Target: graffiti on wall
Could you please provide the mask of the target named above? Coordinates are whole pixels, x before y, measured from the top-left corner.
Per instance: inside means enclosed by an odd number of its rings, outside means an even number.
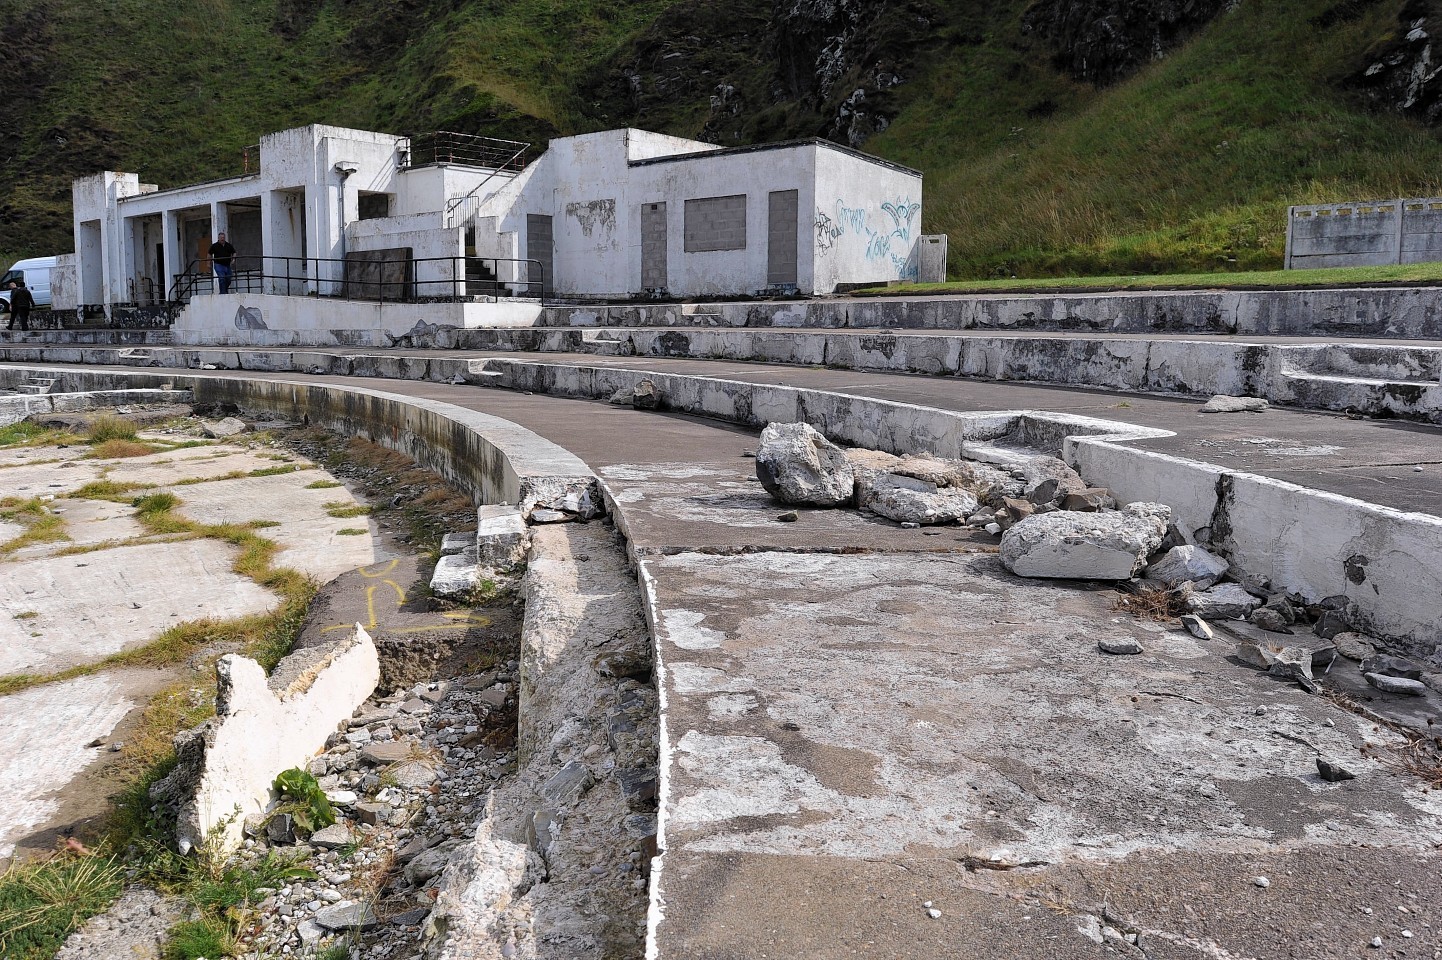
[[[847,238],[852,237],[862,245],[863,256],[869,263],[889,262],[903,279],[915,280],[918,275],[918,266],[913,253],[913,242],[919,228],[920,203],[907,197],[883,202],[874,210],[849,206],[838,198],[831,213],[817,207],[815,225],[818,248],[823,253],[829,252]]]

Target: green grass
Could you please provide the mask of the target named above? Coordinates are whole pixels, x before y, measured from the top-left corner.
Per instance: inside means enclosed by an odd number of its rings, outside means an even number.
[[[63,517],[50,511],[49,507],[38,498],[21,498],[9,497],[0,500],[0,519],[21,525],[25,528],[23,532],[6,541],[0,542],[0,557],[8,556],[22,549],[36,544],[69,540]]]
[[[135,440],[139,429],[134,422],[115,414],[105,414],[92,421],[86,432],[86,440],[94,445],[114,440]]]
[[[331,480],[319,480],[306,485],[304,489],[329,489],[343,486],[340,482]]]
[[[1276,3],[1246,3],[1220,15],[1185,46],[1114,87],[1100,89],[1070,81],[1048,68],[1046,50],[1014,29],[1020,3],[998,4],[989,16],[952,7],[952,19],[980,18],[981,46],[955,48],[899,94],[908,102],[897,122],[867,147],[927,172],[925,229],[950,234],[950,273],[960,277],[1060,276],[1273,269],[1282,265],[1287,204],[1436,194],[1442,187],[1442,147],[1437,134],[1398,118],[1370,111],[1340,89],[1338,78],[1360,64],[1361,51],[1396,27],[1397,2],[1376,3],[1351,21],[1324,28],[1309,23],[1332,0],[1299,0],[1282,10]],[[1034,115],[1044,101],[1053,112],[1043,119]]]
[[[963,293],[1021,293],[1050,291],[1224,289],[1327,288],[1392,284],[1407,285],[1442,283],[1442,263],[1397,266],[1179,274],[1148,274],[1121,276],[1083,276],[954,281],[942,284],[905,284],[856,292],[857,296],[891,295],[906,296]]]
[[[371,507],[361,504],[341,502],[328,502],[323,505],[328,516],[341,519],[358,517],[368,515],[371,511]]]
[[[20,421],[0,427],[0,447],[15,446],[33,446],[48,445],[58,440],[65,440],[73,442],[77,439],[75,435],[61,431],[42,427],[28,421]]]
[[[123,868],[113,859],[90,856],[64,856],[42,861],[14,865],[0,876],[0,955],[10,960],[47,960],[54,955],[69,934],[89,917],[106,909],[122,890],[125,880]]]

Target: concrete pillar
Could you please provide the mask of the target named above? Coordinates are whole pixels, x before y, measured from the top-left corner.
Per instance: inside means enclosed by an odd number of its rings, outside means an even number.
[[[176,282],[177,276],[186,263],[181,259],[183,242],[179,219],[173,210],[167,209],[162,212],[162,223],[163,249],[165,264],[163,274],[163,281],[168,299]]]

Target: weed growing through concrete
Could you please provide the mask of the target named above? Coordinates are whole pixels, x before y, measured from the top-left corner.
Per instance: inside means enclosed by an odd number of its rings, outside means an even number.
[[[8,497],[0,500],[0,520],[18,524],[25,528],[23,532],[9,540],[0,543],[0,557],[6,556],[24,548],[35,544],[68,540],[64,520],[60,515],[52,512],[45,502],[36,497],[26,498]]]
[[[372,511],[370,506],[362,504],[356,504],[337,501],[323,504],[326,513],[331,517],[341,519],[358,517],[367,515]]]
[[[361,536],[366,535],[370,532],[363,528],[343,528],[336,531],[336,535],[341,536]]]
[[[75,441],[73,435],[55,429],[42,427],[29,421],[22,421],[0,427],[0,447],[21,446],[49,446],[58,442]]]
[[[306,485],[305,489],[330,489],[344,486],[340,482],[329,480],[319,480]]]

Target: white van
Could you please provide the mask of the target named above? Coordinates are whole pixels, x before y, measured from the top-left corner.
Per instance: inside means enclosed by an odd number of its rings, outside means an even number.
[[[8,315],[10,308],[10,283],[15,280],[23,281],[34,299],[36,309],[50,308],[52,303],[51,284],[51,273],[57,262],[56,256],[21,259],[10,267],[0,278],[0,315]]]

